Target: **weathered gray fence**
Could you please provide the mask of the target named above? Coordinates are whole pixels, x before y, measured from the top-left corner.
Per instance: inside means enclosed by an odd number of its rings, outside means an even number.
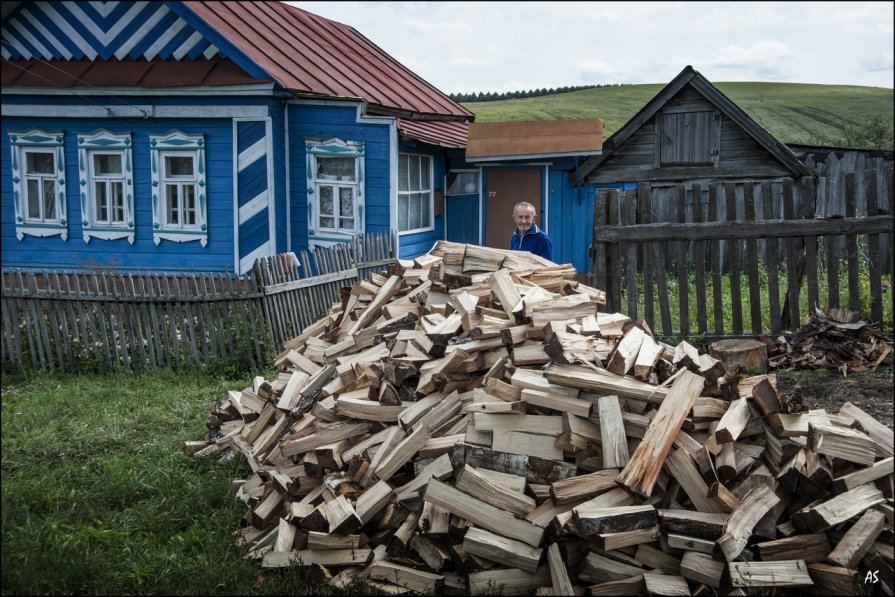
[[[368,278],[371,273],[384,269],[394,261],[394,239],[388,235],[371,235],[329,248],[316,248],[311,256],[303,252],[299,260],[292,254],[282,254],[257,260],[253,268],[253,277],[259,281],[263,293],[262,304],[275,346],[281,347],[283,343],[299,334],[302,329],[314,322],[328,311],[333,301],[339,298],[339,288],[351,286],[359,280]],[[298,272],[312,272],[318,275],[302,278]]]
[[[892,170],[888,169],[883,189],[877,183],[877,172],[864,174],[864,214],[858,214],[855,174],[847,174],[844,183],[844,213],[831,215],[819,213],[814,178],[803,179],[797,186],[789,179],[780,181],[778,193],[770,181],[709,182],[706,189],[696,182],[688,189],[676,184],[659,199],[664,214],[672,216],[656,222],[659,205],[648,184],[621,194],[616,190],[597,190],[595,209],[591,273],[594,285],[607,293],[608,310],[622,311],[634,318],[641,318],[666,337],[695,335],[707,336],[744,335],[744,313],[748,318],[748,328],[753,335],[798,328],[805,312],[800,312],[800,297],[806,296],[808,309],[840,306],[840,291],[847,297],[842,306],[861,311],[862,266],[869,296],[868,317],[875,322],[883,322],[883,300],[892,301],[881,278],[885,274],[893,281],[892,237],[893,215]],[[686,204],[687,191],[694,197],[707,196],[705,211]],[[695,308],[695,331],[691,327],[691,306]],[[676,306],[677,329],[672,324],[672,309]],[[846,247],[844,259],[840,259],[839,242]],[[658,304],[659,316],[657,323],[654,304]]]
[[[281,348],[282,344],[328,311],[343,286],[351,286],[369,272],[384,268],[393,261],[393,240],[387,233],[309,253],[276,255],[258,260],[251,276],[240,277],[226,274],[137,275],[105,272],[85,273],[4,271],[0,310],[2,314],[2,363],[15,369],[28,365],[47,370],[143,371],[156,368],[181,369],[234,362],[251,367],[271,365],[266,359]]]

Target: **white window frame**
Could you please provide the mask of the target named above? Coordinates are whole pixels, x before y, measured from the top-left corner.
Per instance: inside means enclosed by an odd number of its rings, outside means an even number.
[[[362,236],[365,229],[365,146],[363,142],[345,141],[338,138],[330,138],[325,140],[306,138],[305,147],[307,154],[307,163],[308,223],[309,245],[318,246],[328,246],[342,242],[347,242],[357,236]],[[333,218],[337,221],[339,217],[338,198],[338,188],[354,188],[355,207],[353,229],[335,228],[325,228],[320,225],[320,186],[332,186],[334,190],[334,201]],[[353,158],[355,165],[354,181],[340,181],[328,179],[317,179],[317,159],[328,157]]]
[[[108,240],[127,238],[130,245],[135,243],[135,234],[132,141],[130,133],[117,134],[103,129],[88,135],[78,135],[81,214],[84,240],[87,244],[92,237]],[[99,179],[94,174],[94,162],[93,157],[98,154],[116,154],[121,156],[124,218],[122,223],[98,221],[96,210],[95,182]]]
[[[36,129],[23,132],[9,132],[12,163],[12,175],[16,237],[21,242],[25,235],[43,237],[60,235],[63,241],[68,237],[65,192],[64,134],[60,131],[48,132]],[[50,178],[53,182],[56,218],[48,219],[42,217],[36,219],[28,217],[28,208],[27,181],[36,177],[26,172],[27,153],[51,153],[54,159],[54,172],[49,175],[35,175],[40,182]],[[41,198],[41,211],[43,211],[43,199]]]
[[[422,163],[420,169],[420,189],[416,191],[400,191],[402,181],[398,180],[397,201],[397,209],[400,209],[401,201],[401,196],[407,196],[409,201],[409,196],[414,194],[427,193],[429,205],[429,220],[428,225],[417,228],[405,230],[399,230],[399,235],[406,235],[430,231],[434,230],[434,202],[433,198],[434,188],[434,161],[432,155],[406,152],[399,152],[398,157],[399,162],[403,156],[412,157],[425,158],[428,162],[428,171],[429,189],[422,189]],[[400,178],[400,168],[398,168],[398,175]]]
[[[207,246],[208,238],[206,170],[204,134],[191,135],[178,131],[172,131],[163,135],[150,135],[153,221],[153,240],[157,246],[162,240],[170,240],[176,242],[187,242],[199,240],[203,247]],[[195,196],[196,222],[192,225],[184,225],[181,218],[179,223],[173,224],[168,222],[165,183],[181,185],[189,184],[195,187]],[[187,178],[169,177],[165,171],[165,160],[166,156],[189,156],[193,158],[193,175]]]

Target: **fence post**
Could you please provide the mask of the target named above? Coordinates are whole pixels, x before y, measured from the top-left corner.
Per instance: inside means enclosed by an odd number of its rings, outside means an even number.
[[[592,282],[595,288],[607,291],[606,276],[606,244],[600,239],[595,231],[592,235],[592,245],[591,249],[592,259]],[[607,195],[610,190],[598,189],[595,191],[594,206],[594,220],[593,225],[595,229],[604,226],[606,222],[606,213]],[[609,299],[609,292],[605,294]]]

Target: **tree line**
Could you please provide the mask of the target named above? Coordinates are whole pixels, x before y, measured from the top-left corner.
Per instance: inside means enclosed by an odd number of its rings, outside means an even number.
[[[544,88],[512,91],[500,93],[492,92],[452,93],[448,96],[453,100],[461,103],[470,102],[482,102],[503,100],[544,96],[572,92],[581,90],[626,85],[624,84],[595,84],[593,85],[565,86],[554,88]]]

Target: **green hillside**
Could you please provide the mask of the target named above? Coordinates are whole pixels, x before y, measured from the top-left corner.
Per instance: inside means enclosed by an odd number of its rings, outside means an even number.
[[[881,116],[891,122],[895,95],[892,89],[854,86],[778,83],[731,82],[714,84],[717,88],[765,128],[784,143],[799,144],[827,144],[842,137],[842,128],[858,126],[867,119]],[[604,122],[606,139],[627,122],[663,88],[663,83],[596,88],[555,95],[486,102],[473,102],[462,104],[475,113],[477,122],[601,118]]]

